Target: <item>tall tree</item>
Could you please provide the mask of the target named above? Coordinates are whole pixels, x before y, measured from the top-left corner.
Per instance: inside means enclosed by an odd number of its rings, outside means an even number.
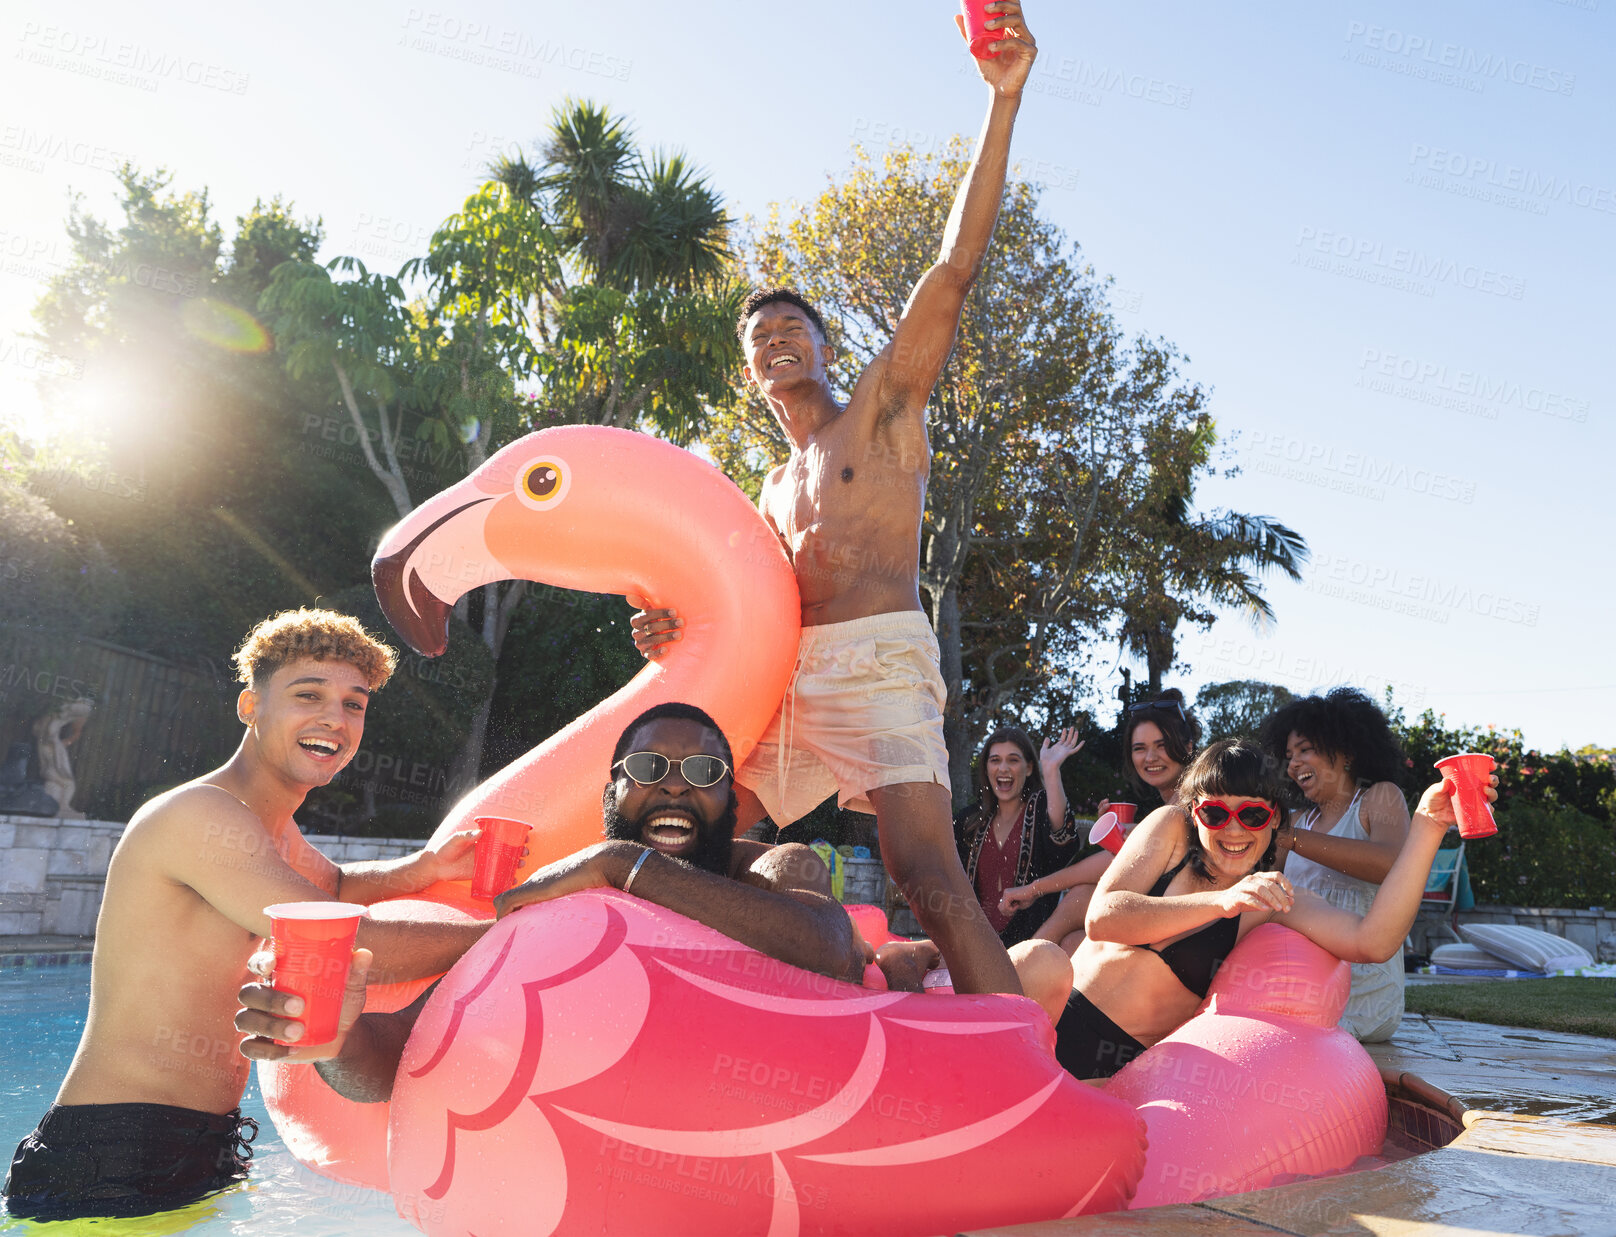
[[[1148,691],[1159,692],[1163,677],[1175,662],[1177,630],[1182,621],[1207,628],[1217,619],[1217,607],[1235,609],[1260,630],[1273,623],[1274,614],[1260,587],[1260,577],[1274,570],[1297,581],[1310,554],[1302,536],[1270,517],[1221,510],[1197,517],[1192,508],[1194,483],[1212,464],[1217,435],[1209,419],[1181,442],[1181,450],[1162,453],[1128,523],[1116,531],[1131,544],[1121,573],[1125,613],[1118,636],[1125,651],[1146,664]]]
[[[1205,729],[1205,739],[1209,742],[1230,737],[1255,738],[1265,719],[1295,698],[1294,694],[1283,686],[1255,680],[1238,680],[1206,685],[1196,694],[1195,707],[1197,717]]]
[[[291,371],[306,378],[327,374],[332,398],[350,418],[367,466],[402,515],[431,490],[482,465],[492,452],[526,431],[561,422],[645,428],[685,442],[699,430],[710,406],[730,398],[729,376],[738,353],[730,329],[741,294],[725,277],[730,261],[727,218],[718,197],[682,155],[639,151],[627,125],[596,105],[570,100],[556,110],[538,162],[509,155],[490,168],[490,177],[434,234],[425,253],[392,277],[369,272],[353,258],[289,264],[276,271],[263,303]],[[525,591],[520,581],[479,588],[460,608],[497,662]],[[475,713],[449,780],[461,792],[479,778],[497,678]],[[434,485],[412,485],[424,473]]]
[[[312,255],[320,241],[320,222],[300,219],[280,198],[259,201],[236,221],[233,236],[213,218],[206,190],[175,190],[170,173],[123,167],[118,174],[120,218],[104,223],[73,202],[67,226],[74,258],[42,295],[35,312],[41,343],[65,365],[42,386],[42,399],[59,434],[48,450],[35,449],[27,485],[80,532],[105,548],[129,601],[109,635],[121,643],[171,656],[224,659],[244,629],[274,610],[346,586],[362,575],[363,544],[374,521],[364,496],[355,493],[339,464],[304,452],[303,426],[284,412],[300,402],[268,350],[270,339],[252,312],[272,267]]]
[[[958,339],[927,410],[933,455],[922,536],[921,585],[940,644],[949,700],[945,723],[956,795],[965,794],[970,754],[995,718],[1033,702],[1054,676],[1067,674],[1100,633],[1122,621],[1117,584],[1127,569],[1126,543],[1112,535],[1160,466],[1193,479],[1205,465],[1177,466],[1209,431],[1204,390],[1180,379],[1177,352],[1159,340],[1125,340],[1107,309],[1104,287],[1061,231],[1038,214],[1038,187],[1015,181],[1008,187],[987,265],[970,296]],[[958,139],[942,156],[922,157],[905,148],[886,153],[879,167],[860,151],[852,171],[812,202],[789,211],[773,208],[748,256],[758,282],[793,285],[822,310],[836,351],[850,358],[837,368],[844,400],[848,384],[890,340],[908,294],[930,263],[967,158]],[[749,394],[717,422],[708,444],[727,471],[755,486],[789,451],[765,404]]]

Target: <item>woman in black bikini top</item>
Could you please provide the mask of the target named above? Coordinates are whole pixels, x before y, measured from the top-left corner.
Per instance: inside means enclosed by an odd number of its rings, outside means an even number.
[[[1275,918],[1347,961],[1382,961],[1397,951],[1416,914],[1432,858],[1454,817],[1442,782],[1425,790],[1407,842],[1368,911],[1361,917],[1293,887],[1275,867],[1280,833],[1289,826],[1275,768],[1257,745],[1226,739],[1202,751],[1184,773],[1177,806],[1159,809],[1130,833],[1121,852],[1102,880],[1088,914],[1086,938],[1074,957],[1073,993],[1057,1026],[1057,1057],[1072,1074],[1083,1078],[1108,1076],[1195,1014],[1218,967],[1240,938],[1259,924]]]
[[[1159,956],[1185,988],[1202,998],[1206,996],[1217,969],[1235,945],[1239,935],[1240,922],[1237,917],[1217,920],[1183,938],[1162,946],[1146,945],[1142,947]],[[1191,861],[1187,853],[1179,863],[1162,875],[1152,887],[1149,897],[1163,897],[1173,878]]]

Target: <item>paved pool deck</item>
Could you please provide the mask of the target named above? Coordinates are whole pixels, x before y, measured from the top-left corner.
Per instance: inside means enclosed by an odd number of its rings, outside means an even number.
[[[1373,1170],[1191,1204],[1002,1228],[974,1230],[970,1237],[1271,1237],[1353,1237],[1367,1234],[1376,1237],[1616,1237],[1616,1040],[1520,1029],[1408,1014],[1391,1042],[1367,1047],[1389,1084],[1446,1108],[1465,1128],[1450,1145]]]

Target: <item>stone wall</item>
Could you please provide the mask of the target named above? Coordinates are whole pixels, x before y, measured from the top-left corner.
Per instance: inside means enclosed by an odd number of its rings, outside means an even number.
[[[1616,962],[1616,909],[1535,908],[1478,904],[1473,909],[1456,913],[1457,924],[1503,923],[1535,928],[1569,940],[1587,950],[1598,961]],[[1411,935],[1416,953],[1428,955],[1433,946],[1451,942],[1454,938],[1441,925],[1446,918],[1443,912],[1425,910],[1419,914]]]
[[[124,823],[97,821],[61,821],[36,817],[0,815],[0,936],[93,936],[111,853],[124,828]],[[338,863],[400,856],[420,847],[420,840],[340,837],[310,834],[307,840]]]

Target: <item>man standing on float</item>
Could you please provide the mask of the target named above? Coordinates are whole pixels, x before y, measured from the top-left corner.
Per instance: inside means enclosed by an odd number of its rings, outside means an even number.
[[[950,353],[968,294],[983,267],[1003,193],[1013,124],[1037,50],[1017,0],[987,3],[990,57],[975,61],[992,99],[970,166],[955,199],[937,261],[915,286],[888,345],[861,375],[845,408],[836,401],[825,368],[834,359],[819,312],[788,288],[753,293],[737,326],[746,360],[745,374],[767,400],[791,445],[791,458],[767,477],[758,504],[794,564],[802,605],[802,640],[798,665],[779,714],[737,774],[741,828],[768,814],[780,826],[795,821],[835,790],[843,807],[876,814],[884,864],[947,962],[957,991],[1021,993],[1016,973],[964,876],[953,841],[950,786],[942,720],[946,697],[936,641],[918,595],[920,528],[930,461],[925,405]],[[681,621],[671,609],[642,610],[633,621],[637,647],[653,659],[678,637]]]

